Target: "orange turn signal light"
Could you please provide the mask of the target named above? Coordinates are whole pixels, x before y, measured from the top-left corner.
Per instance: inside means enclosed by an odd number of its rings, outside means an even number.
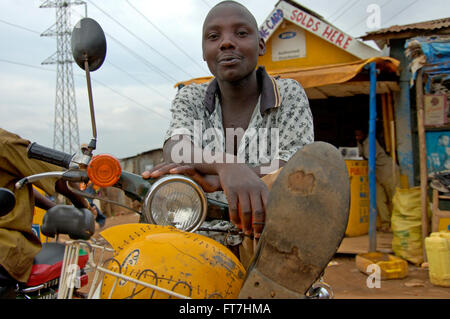
[[[119,161],[114,157],[110,155],[106,154],[102,154],[93,157],[89,165],[87,170],[89,179],[91,180],[93,184],[102,187],[109,187],[114,185],[119,179],[121,175],[121,167]]]

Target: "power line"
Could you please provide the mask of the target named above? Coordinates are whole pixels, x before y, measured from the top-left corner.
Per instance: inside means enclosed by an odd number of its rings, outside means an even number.
[[[356,0],[350,4],[350,6],[335,18],[334,18],[332,22],[335,22],[336,21],[345,14],[348,13],[347,9],[354,6],[358,1],[359,3],[359,0]]]
[[[170,102],[171,102],[171,100],[167,98],[168,97],[162,94],[156,89],[150,86],[143,81],[134,76],[130,73],[126,71],[118,66],[110,62],[106,62],[109,64],[120,71],[126,74],[141,84],[148,88],[161,97],[165,99]]]
[[[158,73],[168,81],[174,83],[178,82],[177,80],[165,72],[161,70],[146,59],[135,52],[118,40],[109,34],[105,32],[105,33],[108,37],[109,38],[118,44],[124,49],[134,56],[135,58],[139,60],[148,67],[152,70]]]
[[[409,8],[417,2],[419,1],[417,0],[413,2],[414,3],[409,4],[406,6],[400,11],[395,14],[389,19],[382,24],[386,25],[389,22],[394,18],[396,17],[407,9]]]
[[[348,1],[336,11],[327,18],[328,21],[332,16],[336,14],[342,10],[347,8],[351,1],[352,0],[350,0]],[[340,16],[341,18],[342,14],[346,13],[346,10],[344,10],[339,16],[335,18],[331,21],[329,22],[333,22],[336,21]],[[355,0],[351,5],[352,5],[360,0]]]
[[[149,44],[126,27],[122,24],[116,19],[110,15],[105,11],[89,0],[86,0],[94,6],[100,11],[107,16],[112,20],[119,25],[124,29],[130,34],[141,42],[148,47],[157,54],[171,64],[191,78],[194,76],[185,71],[179,66],[173,62],[154,48]],[[177,82],[176,79],[175,82]]]
[[[156,114],[165,119],[170,120],[170,118],[159,112],[159,110],[152,108],[149,107],[135,100],[108,86],[101,82],[101,81],[95,79],[92,81],[96,82],[112,91],[126,99],[127,99],[133,102],[137,105],[146,110]],[[82,76],[84,75],[79,75]]]
[[[153,113],[155,113],[165,119],[169,119],[168,117],[163,114],[157,109],[151,108],[142,104],[120,92],[112,88],[107,85],[96,79],[91,79],[92,81],[98,83],[103,86],[126,99],[127,99],[138,105],[142,108]],[[27,67],[50,72],[56,73],[56,70],[52,69],[48,69],[43,67],[35,66],[28,64],[23,63],[9,60],[0,58],[0,62],[16,65]],[[76,76],[85,78],[85,74],[84,73],[82,74],[73,74]]]
[[[350,33],[350,29],[351,30],[362,22],[366,20],[368,18],[365,16],[355,24],[349,28],[347,29]],[[393,0],[389,0],[387,1],[382,5],[381,5],[380,9],[384,7]]]
[[[206,0],[202,0],[203,3],[210,8],[212,7]]]
[[[130,7],[136,11],[142,17],[149,23],[161,34],[169,41],[179,50],[195,64],[204,72],[206,72],[205,71],[201,65],[187,53],[171,39],[160,29],[153,23],[142,13],[133,5],[127,0],[126,1]]]
[[[170,99],[163,95],[156,89],[150,86],[144,82],[138,79],[128,72],[110,62],[107,62],[120,71],[126,74],[137,81],[151,90],[155,93],[162,97],[170,102]],[[7,63],[25,66],[42,70],[49,71],[53,71],[55,70],[51,70],[40,67],[38,67],[17,62],[10,61],[2,59],[0,59],[0,61]],[[36,34],[41,34],[38,32],[22,26],[10,23],[6,21],[0,19],[0,22],[19,28]],[[171,81],[173,81],[172,80],[176,82],[176,80],[172,78],[173,79],[167,79]],[[120,43],[124,48],[126,46]],[[77,12],[76,13],[81,16],[82,15]],[[145,64],[149,63],[146,60]],[[114,39],[112,40],[119,41],[115,39]],[[154,67],[153,65],[150,66]]]
[[[22,26],[8,22],[0,19],[0,22],[6,24],[10,25],[11,26],[25,30],[36,34],[40,34],[41,33],[36,31]]]
[[[35,66],[23,63],[13,61],[0,58],[0,62],[2,62],[15,65],[23,66],[36,69],[53,72],[57,72],[53,69],[48,69],[43,67]]]
[[[163,77],[168,81],[174,83],[178,82],[176,79],[171,76],[154,65],[146,59],[136,53],[127,46],[112,36],[105,32],[106,35],[111,39],[117,43],[131,54],[134,56],[153,71],[160,74]],[[7,21],[3,20],[0,19],[0,22],[20,29],[40,35],[41,33],[20,25],[14,24]],[[81,17],[84,18],[81,14],[75,11],[73,11]]]
[[[120,41],[111,35],[106,32],[104,32],[107,37],[112,40],[118,44],[124,49],[127,51],[142,63],[146,65],[148,67],[153,71],[157,73],[167,80],[169,82],[177,82],[177,80],[171,76],[154,65],[146,59],[138,54]],[[84,16],[83,16],[77,12],[74,12],[80,16],[80,17],[84,18]]]

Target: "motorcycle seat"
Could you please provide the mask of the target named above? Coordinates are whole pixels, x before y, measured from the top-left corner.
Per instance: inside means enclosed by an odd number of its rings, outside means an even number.
[[[29,287],[36,286],[60,277],[64,257],[65,245],[61,243],[49,242],[51,243],[43,243],[41,251],[35,256],[32,270],[26,285]],[[88,255],[85,251],[81,251],[78,260],[78,267],[83,270],[88,260]]]

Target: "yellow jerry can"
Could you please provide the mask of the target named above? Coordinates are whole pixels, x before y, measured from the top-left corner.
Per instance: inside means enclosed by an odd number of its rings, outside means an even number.
[[[429,278],[431,283],[439,286],[450,287],[450,232],[446,231],[442,231],[438,232],[430,233],[430,236],[425,238],[425,245],[427,257],[429,265]]]
[[[365,160],[346,160],[345,162],[347,167],[350,179],[350,189],[351,193],[349,217],[347,227],[345,233],[345,237],[353,237],[367,234],[369,229],[369,194],[368,171],[368,162]]]
[[[392,279],[396,279],[405,278],[408,274],[408,265],[407,261],[403,259],[393,255],[379,252],[368,252],[370,253],[358,254],[355,259],[357,268],[362,272],[368,275],[371,274],[368,267],[374,264],[378,266],[380,270],[380,280]]]

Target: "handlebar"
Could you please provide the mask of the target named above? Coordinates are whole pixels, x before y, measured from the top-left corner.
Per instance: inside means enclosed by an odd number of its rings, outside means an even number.
[[[65,168],[69,168],[73,155],[72,155],[56,150],[40,145],[34,142],[28,146],[28,157],[31,158],[43,161]]]
[[[67,170],[69,171],[53,172],[49,172],[32,175],[21,179],[15,184],[15,188],[18,189],[22,188],[25,184],[32,183],[43,178],[60,178],[67,181],[76,182],[88,182],[88,176],[86,172],[82,170]]]

